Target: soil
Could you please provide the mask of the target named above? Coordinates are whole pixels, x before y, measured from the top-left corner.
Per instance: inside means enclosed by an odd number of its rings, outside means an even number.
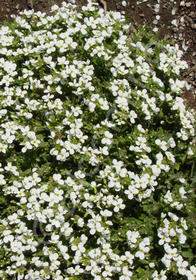
[[[188,106],[196,110],[196,1],[194,0],[150,0],[126,0],[126,6],[122,6],[124,1],[118,0],[97,0],[104,9],[105,3],[107,4],[107,10],[124,11],[132,24],[133,32],[142,26],[147,24],[153,29],[157,30],[161,39],[171,39],[173,44],[177,43],[184,52],[184,61],[185,59],[190,67],[183,73],[182,72],[183,77],[191,86],[190,90],[183,91],[182,95]],[[34,9],[34,11],[40,11],[48,13],[50,12],[50,7],[55,4],[60,5],[64,0],[0,0],[0,23],[12,20],[11,15],[13,14],[17,14],[25,9]],[[86,3],[86,0],[76,0],[76,4],[80,7]]]

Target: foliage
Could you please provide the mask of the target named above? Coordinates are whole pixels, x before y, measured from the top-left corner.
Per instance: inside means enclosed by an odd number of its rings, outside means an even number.
[[[187,109],[180,94],[184,87],[190,86],[180,79],[180,71],[187,68],[187,63],[182,60],[182,52],[177,45],[171,46],[168,42],[160,41],[145,28],[141,29],[134,35],[129,34],[130,25],[119,12],[106,12],[90,2],[79,11],[74,4],[64,2],[61,8],[53,5],[50,16],[40,12],[25,11],[15,18],[13,23],[1,26],[0,31],[0,151],[1,155],[0,176],[0,207],[1,211],[0,240],[0,279],[55,279],[60,280],[89,279],[102,280],[117,279],[121,280],[134,279],[195,279],[196,274],[195,259],[195,250],[196,238],[194,221],[195,217],[195,178],[194,113]]]

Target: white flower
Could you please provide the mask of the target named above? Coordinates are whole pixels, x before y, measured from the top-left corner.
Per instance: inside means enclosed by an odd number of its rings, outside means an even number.
[[[53,174],[53,180],[59,184],[59,185],[63,185],[64,184],[64,180],[61,179],[62,175],[60,174]]]
[[[182,87],[183,89],[185,85],[185,81],[182,81],[178,79],[177,78],[175,82],[173,79],[170,79],[169,82],[170,82],[172,91],[179,93],[177,92],[181,91]]]
[[[126,205],[122,203],[124,202],[123,201],[121,198],[116,201],[113,201],[113,205],[116,206],[114,208],[114,212],[119,212],[120,209],[123,209],[121,210],[125,209]]]
[[[78,226],[82,228],[84,226],[84,222],[83,218],[79,218],[77,222]]]
[[[187,261],[183,261],[182,257],[181,259],[180,257],[179,259],[176,263],[176,264],[178,268],[178,272],[182,275],[186,275],[187,271],[188,262]]]
[[[3,237],[3,242],[8,243],[9,242],[13,242],[14,238],[14,236],[12,235],[10,230],[4,230],[3,233],[4,239]]]
[[[135,195],[139,193],[139,191],[135,186],[131,185],[128,187],[128,190],[125,190],[125,194],[129,196],[128,197],[130,200],[134,198],[134,194]]]
[[[180,218],[180,220],[182,227],[186,230],[188,230],[188,227],[185,219],[184,218]]]
[[[171,238],[170,238],[167,230],[165,229],[159,229],[158,234],[158,236],[160,239],[158,243],[160,244],[158,245],[163,245],[165,243],[169,243],[171,240]]]
[[[74,275],[79,275],[84,272],[84,269],[82,268],[78,265],[77,264],[75,268],[71,267],[68,268],[67,271],[69,274]]]
[[[178,25],[177,20],[175,19],[171,21],[171,24],[175,26],[176,28]]]
[[[17,214],[15,213],[9,216],[8,217],[9,223],[12,224],[16,223],[16,224],[20,223],[20,219],[19,219]]]
[[[6,151],[8,147],[8,145],[6,144],[0,143],[0,152],[5,153],[6,153]]]
[[[167,153],[165,153],[168,159],[174,163],[175,163],[175,158],[173,154],[171,152],[167,151],[165,152]]]
[[[185,187],[180,187],[179,192],[182,198],[187,199],[187,196],[185,194],[187,193],[184,188]]]
[[[190,270],[187,270],[186,275],[188,279],[189,280],[195,280],[196,272],[196,266],[192,265],[190,268]]]
[[[23,242],[17,241],[19,240],[15,240],[9,245],[11,245],[11,249],[14,253],[21,254],[25,249],[25,248],[22,243]]]
[[[127,235],[128,242],[132,243],[136,243],[138,238],[140,237],[140,235],[138,231],[129,231],[126,233]]]
[[[70,236],[73,231],[73,228],[69,226],[71,225],[67,222],[65,222],[61,227],[61,231],[66,237]]]
[[[53,265],[54,264],[58,266],[60,265],[60,261],[58,261],[59,256],[58,253],[51,253],[50,255],[49,253],[49,258]]]
[[[131,110],[129,114],[130,120],[131,123],[135,123],[135,119],[137,118],[137,113],[136,115],[135,111]]]
[[[101,209],[100,214],[104,217],[111,217],[113,214],[113,212],[106,209],[104,211],[102,210]]]
[[[82,242],[77,245],[72,245],[71,248],[72,251],[75,251],[83,253],[85,252],[85,247],[84,247]]]
[[[109,131],[105,131],[107,132],[104,132],[104,136],[105,136],[101,141],[102,144],[106,144],[109,145],[113,142],[111,140],[113,137],[113,133],[112,135]]]
[[[36,252],[37,250],[36,246],[37,247],[38,246],[38,242],[31,239],[28,239],[27,242],[28,245],[27,245],[26,249],[29,248],[27,249],[33,251],[31,252]]]
[[[173,248],[168,244],[166,243],[164,246],[164,248],[167,254],[167,258],[170,260],[171,259],[175,260],[179,257],[178,256],[177,248]]]
[[[159,146],[163,151],[166,151],[167,149],[167,142],[165,141],[161,141],[160,139],[156,139],[155,142],[155,144]]]
[[[126,1],[122,1],[122,6],[126,7],[127,3]]]
[[[135,253],[135,257],[139,258],[140,260],[144,260],[145,259],[145,255],[143,251],[140,250]]]

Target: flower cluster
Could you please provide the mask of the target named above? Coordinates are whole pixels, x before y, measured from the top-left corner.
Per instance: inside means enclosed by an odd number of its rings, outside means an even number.
[[[152,36],[141,30],[130,39],[129,26],[122,14],[118,12],[105,12],[97,8],[96,3],[90,2],[79,11],[73,3],[63,3],[61,7],[53,5],[50,16],[40,12],[25,11],[16,17],[12,25],[0,27],[0,153],[1,157],[0,174],[1,196],[5,207],[0,216],[0,259],[0,278],[6,280],[10,278],[32,280],[116,279],[124,280],[133,279],[166,279],[170,277],[192,280],[196,278],[196,268],[193,264],[194,257],[187,255],[187,242],[189,228],[186,219],[191,194],[189,177],[183,179],[183,163],[193,155],[192,149],[194,134],[194,114],[186,108],[180,94],[181,90],[188,85],[177,76],[188,65],[182,59],[182,54],[177,45],[172,46],[167,43],[157,43]]]

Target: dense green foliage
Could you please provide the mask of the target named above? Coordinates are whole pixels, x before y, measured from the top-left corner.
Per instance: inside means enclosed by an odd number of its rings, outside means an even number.
[[[27,11],[16,17],[13,23],[1,26],[0,31],[0,187],[0,276],[2,280],[15,279],[24,279],[28,280],[45,279],[70,280],[83,279],[94,280],[183,279],[194,280],[196,276],[195,257],[196,240],[195,223],[195,156],[194,131],[195,114],[186,108],[180,95],[183,89],[190,86],[180,78],[180,71],[187,69],[187,63],[182,60],[182,52],[177,45],[171,46],[168,42],[160,41],[145,28],[141,29],[135,35],[130,34],[130,26],[122,14],[115,12],[104,13],[104,9],[98,9],[95,3],[90,2],[78,12],[76,5],[64,2],[62,7],[52,6],[51,16],[40,12]]]

